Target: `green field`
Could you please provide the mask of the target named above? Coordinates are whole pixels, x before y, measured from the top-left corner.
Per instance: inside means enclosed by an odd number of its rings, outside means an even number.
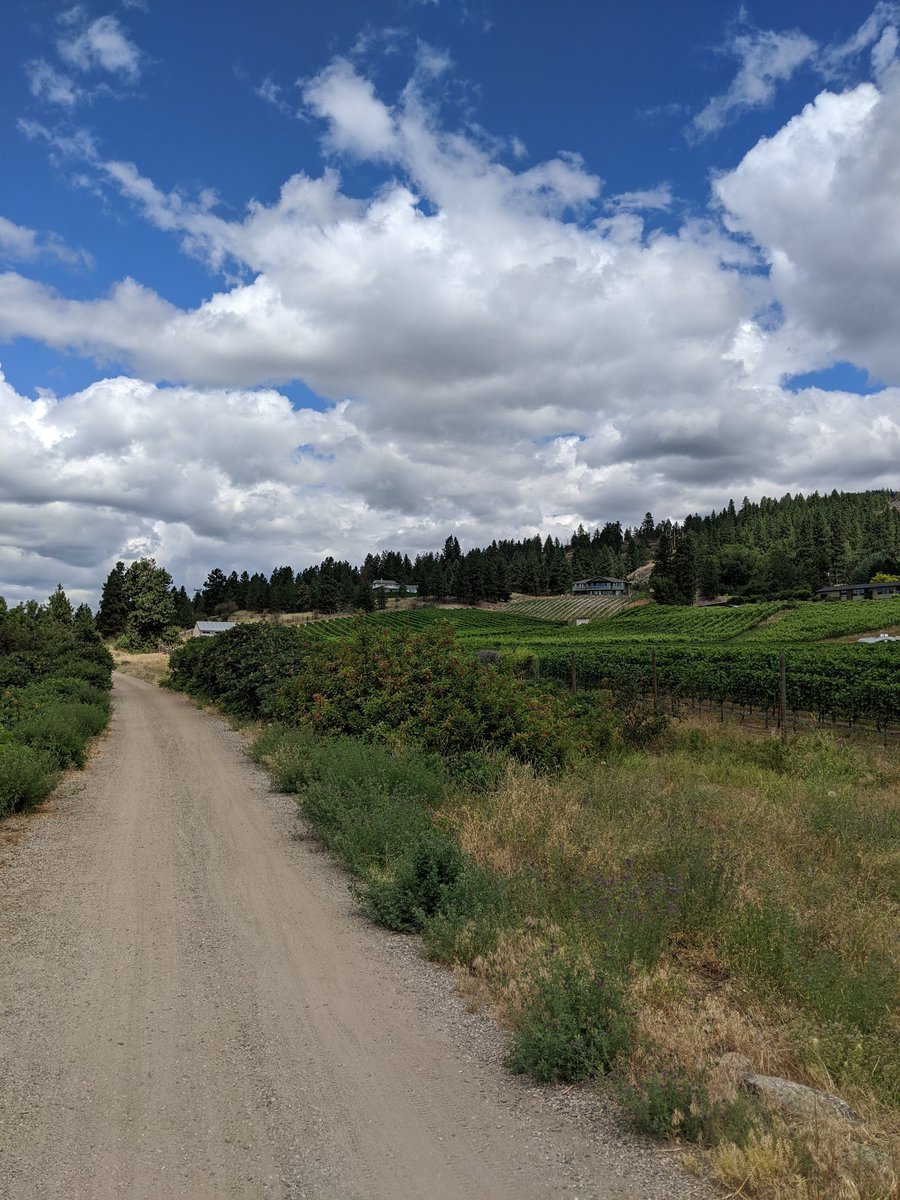
[[[520,599],[513,601],[509,610],[512,614],[557,621],[573,621],[577,619],[586,619],[591,621],[608,619],[625,608],[633,605],[634,601],[626,597],[609,597],[564,595],[553,597]]]
[[[773,621],[753,629],[747,636],[747,640],[777,643],[811,642],[882,630],[900,625],[900,596],[882,600],[839,602],[824,602],[801,605],[794,609],[785,611]]]
[[[649,694],[653,685],[653,654],[655,650],[657,689],[667,696],[713,703],[731,703],[756,709],[775,710],[778,705],[780,652],[786,655],[787,709],[826,720],[873,723],[880,729],[900,724],[900,642],[876,646],[828,643],[825,639],[882,628],[900,620],[900,600],[850,603],[810,603],[791,608],[782,603],[764,603],[733,607],[684,607],[647,605],[625,609],[609,618],[578,627],[528,615],[517,604],[504,611],[426,607],[407,612],[373,614],[360,620],[376,627],[418,630],[442,621],[451,624],[460,643],[474,650],[492,650],[501,653],[528,652],[536,675],[546,682],[569,683],[574,652],[579,687]],[[353,617],[304,626],[303,635],[318,640],[343,639],[355,626]]]

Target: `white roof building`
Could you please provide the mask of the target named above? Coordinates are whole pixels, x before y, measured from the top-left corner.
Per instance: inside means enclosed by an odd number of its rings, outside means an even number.
[[[207,621],[198,621],[195,625],[192,631],[192,636],[197,637],[209,637],[229,630],[235,628],[237,623],[233,622]]]

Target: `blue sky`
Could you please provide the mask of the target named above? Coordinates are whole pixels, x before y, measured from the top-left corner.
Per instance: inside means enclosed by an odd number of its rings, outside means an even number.
[[[373,0],[225,2],[20,0],[3,18],[6,69],[0,79],[3,169],[0,214],[0,402],[8,435],[0,452],[0,592],[11,599],[48,592],[59,578],[74,595],[91,597],[114,560],[152,553],[191,587],[214,565],[265,569],[396,545],[411,552],[440,544],[450,531],[470,543],[654,514],[676,518],[746,495],[899,485],[898,351],[900,122],[896,3],[588,3],[584,0]]]

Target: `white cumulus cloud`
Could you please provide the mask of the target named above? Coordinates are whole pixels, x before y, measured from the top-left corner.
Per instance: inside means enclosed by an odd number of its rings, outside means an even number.
[[[164,192],[133,163],[107,157],[86,133],[61,136],[31,122],[29,132],[216,270],[237,276],[195,307],[180,307],[136,279],[124,278],[104,296],[79,300],[29,278],[22,268],[0,275],[0,333],[95,357],[114,375],[70,396],[29,399],[0,384],[0,578],[96,588],[115,559],[140,546],[194,587],[213,565],[268,570],[282,561],[301,566],[330,552],[360,560],[371,549],[400,545],[411,552],[440,545],[451,530],[468,543],[545,531],[567,537],[574,525],[719,507],[728,495],[896,485],[900,446],[900,361],[894,320],[900,277],[896,206],[900,173],[898,86],[890,66],[876,81],[839,93],[827,92],[715,182],[715,212],[649,231],[640,213],[672,204],[666,186],[604,199],[601,180],[572,152],[513,170],[501,145],[475,131],[446,129],[418,77],[392,103],[343,58],[306,84],[305,98],[336,161],[317,177],[296,173],[269,205],[253,200],[240,216],[221,216],[213,193]],[[794,394],[780,380],[843,358],[893,384],[869,398],[809,388]],[[338,171],[341,155],[377,165],[385,181],[365,196],[349,194]],[[295,408],[277,388],[298,379],[323,399],[323,409]],[[6,237],[24,262],[40,240],[16,225]]]
[[[762,247],[774,293],[785,314],[785,326],[775,343],[787,356],[790,348],[821,365],[846,358],[888,382],[900,383],[900,339],[897,332],[897,298],[900,293],[900,224],[897,219],[897,198],[900,193],[900,72],[891,72],[880,89],[869,82],[842,93],[824,92],[772,138],[764,139],[750,150],[736,169],[719,179],[714,187],[729,226]]]

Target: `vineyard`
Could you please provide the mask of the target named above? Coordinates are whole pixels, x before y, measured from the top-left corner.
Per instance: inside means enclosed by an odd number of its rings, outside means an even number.
[[[708,607],[647,605],[622,612],[589,633],[592,638],[653,644],[664,642],[718,643],[730,640],[753,629],[779,612],[783,607],[783,603],[759,603],[733,607]]]
[[[873,724],[879,731],[895,728],[900,722],[900,642],[876,647],[818,644],[814,640],[875,628],[897,618],[900,602],[888,601],[841,605],[810,604],[791,610],[781,603],[705,608],[649,605],[627,608],[605,620],[578,627],[523,612],[524,602],[505,611],[426,608],[327,621],[306,626],[296,635],[319,643],[344,640],[358,625],[419,632],[441,621],[453,626],[458,642],[474,651],[527,652],[529,667],[541,681],[571,685],[573,664],[578,687],[721,705],[735,705],[750,712],[774,714],[779,706],[779,654],[786,653],[786,710],[810,715],[817,720]]]
[[[657,692],[669,697],[718,704],[729,703],[774,714],[779,705],[779,649],[746,645],[716,646],[663,645],[652,655],[650,647],[596,642],[574,650],[579,686],[650,694],[654,687],[654,659]],[[786,654],[786,702],[788,711],[812,714],[818,721],[872,722],[879,731],[900,724],[900,645],[876,648],[852,646],[798,647]],[[571,678],[572,644],[542,645],[539,655],[541,677],[566,682]]]
[[[569,622],[579,619],[586,619],[591,621],[609,618],[626,608],[633,606],[635,602],[627,598],[614,597],[561,595],[553,597],[516,600],[510,606],[508,611],[512,614],[548,620]]]
[[[449,623],[462,641],[485,639],[492,641],[499,637],[519,641],[540,638],[556,627],[545,619],[517,616],[512,613],[478,609],[446,609],[430,606],[407,611],[382,612],[360,618],[347,616],[309,624],[303,627],[303,635],[319,641],[331,641],[343,639],[360,624],[380,629],[421,631],[441,622]]]
[[[811,642],[886,629],[900,624],[900,597],[881,600],[806,604],[786,612],[774,622],[753,629],[747,636],[747,641],[778,643]]]

